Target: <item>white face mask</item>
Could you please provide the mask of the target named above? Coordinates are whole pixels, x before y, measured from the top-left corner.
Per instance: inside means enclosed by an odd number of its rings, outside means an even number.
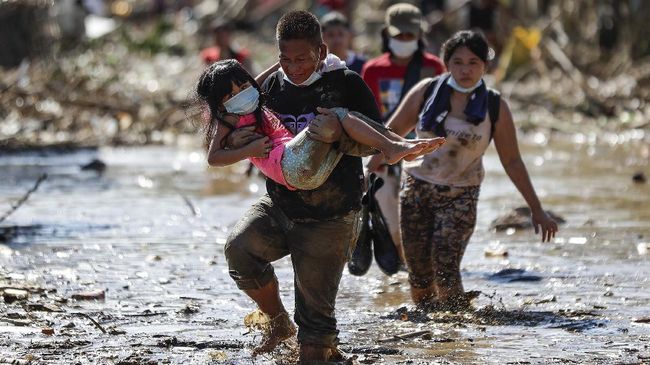
[[[461,86],[461,85],[457,83],[453,76],[450,76],[447,82],[447,84],[455,90],[462,93],[470,93],[473,91],[482,84],[483,80],[481,79],[474,85],[468,88],[465,88]]]
[[[288,81],[290,83],[295,86],[301,87],[305,87],[310,85],[319,80],[322,76],[319,69],[321,65],[320,64],[321,60],[320,57],[318,57],[315,70],[312,73],[306,80],[299,84],[297,84],[291,81],[284,71],[284,80]]]
[[[394,38],[389,38],[389,47],[394,55],[399,58],[407,58],[413,55],[418,48],[418,41],[417,39],[410,41],[401,41]]]
[[[285,80],[292,84],[296,86],[303,87],[311,85],[322,77],[320,73],[314,71],[307,80],[306,80],[299,84],[296,84],[290,80],[286,74],[285,72],[284,76],[284,80]]]
[[[249,87],[240,92],[236,95],[228,100],[224,104],[225,109],[226,107],[227,112],[239,115],[244,115],[252,113],[256,110],[259,102],[259,93],[257,89],[253,86],[249,86]]]

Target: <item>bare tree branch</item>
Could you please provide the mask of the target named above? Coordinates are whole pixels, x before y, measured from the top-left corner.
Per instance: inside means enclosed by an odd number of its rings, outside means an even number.
[[[37,180],[32,188],[27,191],[15,204],[12,204],[12,207],[5,214],[0,217],[0,224],[5,220],[14,212],[27,201],[30,195],[37,190],[40,184],[47,178],[47,174],[43,173]]]

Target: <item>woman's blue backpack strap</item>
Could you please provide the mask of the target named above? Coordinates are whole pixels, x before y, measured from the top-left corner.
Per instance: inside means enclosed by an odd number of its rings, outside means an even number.
[[[491,132],[490,137],[491,139],[494,133],[495,126],[499,118],[500,106],[501,97],[499,92],[491,88],[488,88],[488,113],[490,118],[491,128]],[[425,91],[423,99],[425,103],[433,92],[435,86],[440,76],[436,76],[430,80],[430,82]]]

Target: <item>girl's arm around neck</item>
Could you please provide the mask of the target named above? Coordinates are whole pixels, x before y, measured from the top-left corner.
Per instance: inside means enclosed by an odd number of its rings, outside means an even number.
[[[272,144],[269,138],[264,136],[240,147],[231,149],[224,149],[224,140],[230,131],[227,127],[219,127],[216,132],[215,135],[211,141],[208,149],[207,160],[208,164],[212,166],[227,166],[251,157],[268,157],[268,152],[271,150]]]

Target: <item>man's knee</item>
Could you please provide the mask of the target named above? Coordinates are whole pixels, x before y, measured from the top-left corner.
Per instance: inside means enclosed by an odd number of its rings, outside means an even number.
[[[243,246],[241,240],[229,238],[225,246],[224,251],[225,256],[228,263],[229,267],[238,266],[237,263],[243,262],[247,261],[250,256],[246,250]]]

